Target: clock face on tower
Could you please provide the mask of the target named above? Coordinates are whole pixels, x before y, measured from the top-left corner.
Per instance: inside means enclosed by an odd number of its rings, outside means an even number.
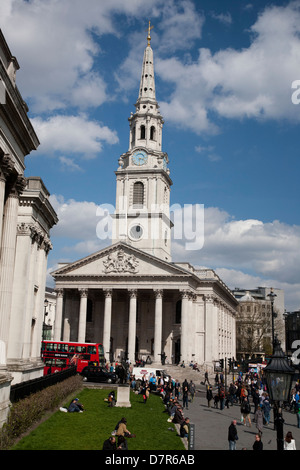
[[[143,227],[142,229],[141,225],[134,225],[130,228],[130,232],[129,233],[131,238],[135,240],[138,240],[142,238],[143,234]]]
[[[147,163],[148,158],[146,153],[142,151],[138,151],[134,153],[132,157],[132,162],[134,165],[141,166]]]

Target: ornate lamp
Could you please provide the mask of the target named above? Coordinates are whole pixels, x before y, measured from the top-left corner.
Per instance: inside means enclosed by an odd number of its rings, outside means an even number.
[[[275,338],[274,345],[274,354],[272,355],[270,363],[266,366],[264,370],[264,374],[266,377],[268,392],[271,400],[275,402],[282,402],[288,400],[291,388],[292,379],[295,371],[289,364],[285,357],[279,342],[277,338]]]
[[[269,363],[264,370],[264,374],[266,379],[268,392],[271,400],[274,404],[274,421],[277,431],[277,450],[283,450],[283,425],[284,421],[282,417],[282,412],[280,403],[289,400],[292,381],[295,371],[289,364],[285,357],[277,337],[275,337],[274,344],[274,352]]]

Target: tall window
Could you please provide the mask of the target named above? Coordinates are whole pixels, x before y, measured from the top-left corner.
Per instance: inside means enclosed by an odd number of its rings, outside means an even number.
[[[145,131],[145,126],[143,125],[141,125],[140,130],[140,139],[145,139],[146,132]]]
[[[150,140],[155,140],[156,138],[156,130],[154,126],[151,126],[150,131]]]
[[[133,206],[138,207],[143,207],[144,203],[144,184],[141,182],[135,182],[133,188]]]

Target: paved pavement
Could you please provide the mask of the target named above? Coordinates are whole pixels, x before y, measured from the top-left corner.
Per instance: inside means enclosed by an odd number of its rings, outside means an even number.
[[[228,428],[234,418],[237,420],[237,425],[238,439],[236,449],[240,450],[244,449],[251,450],[254,442],[257,430],[253,422],[251,427],[245,426],[239,422],[241,416],[239,403],[223,410],[212,408],[208,408],[207,403],[205,386],[196,386],[197,392],[193,402],[189,404],[189,408],[184,410],[184,416],[190,418],[190,422],[195,425],[195,450],[228,450]],[[271,418],[269,426],[264,426],[262,438],[263,446],[264,450],[277,450],[277,434],[274,429],[273,412],[271,410]],[[284,437],[288,431],[291,431],[296,441],[296,446],[300,451],[300,428],[297,428],[297,418],[295,414],[287,411],[283,411],[284,425]],[[250,416],[252,422],[254,415],[252,411]],[[253,412],[254,408],[252,403],[251,407]]]

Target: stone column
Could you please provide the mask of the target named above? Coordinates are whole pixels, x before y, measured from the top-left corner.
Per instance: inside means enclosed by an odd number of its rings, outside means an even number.
[[[111,330],[112,305],[112,289],[104,289],[105,300],[104,309],[104,314],[103,335],[103,340],[104,354],[107,361],[109,361],[110,344]]]
[[[60,341],[62,332],[61,333],[62,325],[63,305],[63,296],[64,292],[63,289],[56,289],[57,294],[56,307],[55,319],[54,330],[54,341]]]
[[[181,361],[185,361],[185,365],[189,360],[188,354],[189,352],[189,340],[190,342],[189,333],[189,301],[190,291],[186,290],[181,292],[182,305],[181,314]]]
[[[137,300],[137,290],[129,290],[130,299],[129,316],[129,320],[128,343],[128,358],[133,365],[135,362],[135,355],[136,333],[136,322]]]
[[[1,245],[1,255],[0,278],[0,338],[7,346],[9,333],[12,295],[12,290],[14,273],[15,259],[16,239],[17,219],[19,199],[18,193],[15,189],[8,197],[6,203],[5,202],[3,227]]]
[[[154,362],[161,362],[162,344],[162,309],[163,291],[161,290],[155,290],[155,313],[154,336]]]
[[[80,306],[79,315],[78,336],[78,342],[85,342],[86,334],[86,323],[87,309],[87,305],[88,289],[79,289],[80,295]]]
[[[14,294],[12,299],[12,303],[10,327],[7,355],[8,360],[20,361],[25,349],[30,352],[29,344],[29,340],[25,334],[28,330],[27,323],[31,326],[31,322],[27,316],[27,312],[28,296],[32,295],[32,284],[30,284],[31,276],[30,270],[32,261],[31,257],[33,229],[31,224],[22,223],[17,225],[17,235],[16,248],[15,267],[13,290]],[[32,318],[32,310],[30,318]],[[28,352],[27,359],[30,354]]]
[[[218,338],[218,321],[214,305],[215,297],[213,294],[204,296],[205,304],[205,363],[211,363],[215,360],[219,359]]]

